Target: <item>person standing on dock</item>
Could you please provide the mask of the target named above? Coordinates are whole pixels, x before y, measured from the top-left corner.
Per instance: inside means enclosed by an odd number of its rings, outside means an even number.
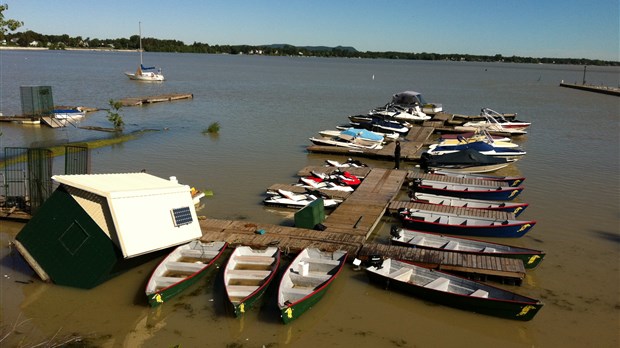
[[[398,141],[396,141],[396,143],[394,151],[394,157],[395,165],[394,169],[400,169],[400,161],[401,151],[400,142]]]

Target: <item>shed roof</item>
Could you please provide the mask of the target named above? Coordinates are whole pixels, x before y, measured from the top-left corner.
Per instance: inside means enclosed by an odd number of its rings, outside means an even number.
[[[174,176],[169,181],[146,173],[121,173],[119,174],[57,175],[51,178],[57,182],[90,194],[84,194],[74,190],[69,190],[74,198],[120,248],[126,258],[132,257],[177,245],[202,236],[189,187],[178,183]],[[182,221],[179,214],[184,215]]]
[[[145,192],[160,191],[178,191],[183,189],[184,185],[179,184],[176,180],[168,180],[145,173],[115,173],[111,174],[68,175],[56,175],[51,178],[58,182],[106,197],[116,197],[141,195]]]

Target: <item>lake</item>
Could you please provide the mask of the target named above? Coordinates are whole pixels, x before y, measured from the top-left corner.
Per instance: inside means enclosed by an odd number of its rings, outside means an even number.
[[[475,115],[485,106],[500,112],[518,112],[519,118],[533,123],[528,135],[515,140],[528,152],[526,158],[496,174],[527,176],[520,200],[531,204],[519,219],[538,221],[534,229],[521,239],[494,241],[543,250],[548,254],[540,266],[527,274],[522,286],[496,285],[542,301],[546,304],[531,322],[519,322],[489,317],[432,304],[370,284],[364,274],[347,267],[320,303],[290,325],[281,325],[273,286],[259,308],[254,308],[241,320],[232,318],[224,309],[221,269],[212,270],[203,282],[174,300],[155,309],[147,307],[143,291],[156,259],[88,291],[41,283],[17,252],[7,246],[24,224],[1,220],[2,334],[21,324],[2,344],[28,346],[75,332],[101,347],[170,347],[178,344],[185,347],[304,347],[308,346],[407,347],[467,346],[492,347],[551,347],[618,347],[620,323],[620,154],[619,125],[620,101],[618,97],[558,87],[560,82],[582,82],[583,66],[450,62],[145,53],[145,64],[162,66],[167,81],[153,84],[130,81],[122,72],[136,70],[138,53],[73,51],[4,51],[0,52],[0,111],[5,115],[21,114],[19,86],[52,85],[55,104],[107,108],[109,99],[175,93],[193,93],[194,99],[121,109],[127,132],[144,129],[156,129],[126,143],[91,150],[92,173],[138,172],[142,170],[164,178],[176,176],[181,183],[213,191],[197,214],[209,217],[291,225],[293,211],[266,208],[261,204],[266,188],[275,183],[293,183],[298,169],[340,157],[307,153],[310,138],[319,131],[347,123],[347,115],[364,113],[390,101],[392,94],[411,89],[422,93],[427,101],[442,103],[446,112]],[[60,129],[2,123],[0,146],[36,146],[109,137],[106,133],[69,127]],[[616,67],[587,67],[587,83],[612,86],[620,85],[620,69]],[[106,111],[90,113],[80,125],[110,127]],[[386,217],[370,239],[387,244],[389,226],[397,221]],[[218,135],[202,135],[202,131],[215,121],[222,127]],[[373,166],[391,168],[393,163],[361,159]],[[54,159],[54,173],[63,173],[63,158]],[[417,170],[413,163],[403,163],[400,168]]]

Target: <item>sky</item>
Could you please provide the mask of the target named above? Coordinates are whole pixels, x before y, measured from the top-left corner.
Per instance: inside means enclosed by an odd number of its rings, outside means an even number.
[[[187,44],[198,42],[214,45],[244,45],[290,44],[297,46],[351,46],[360,51],[394,51],[398,52],[487,55],[560,58],[582,58],[620,61],[620,0],[380,0],[183,0],[177,1],[147,0],[0,0],[10,7],[4,13],[5,19],[15,19],[25,23],[18,31],[30,30],[47,35],[68,35],[74,37],[106,39],[127,38],[137,34],[140,21],[143,37],[180,40]]]

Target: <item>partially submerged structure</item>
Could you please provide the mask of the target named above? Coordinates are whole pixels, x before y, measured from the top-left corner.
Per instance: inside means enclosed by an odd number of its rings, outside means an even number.
[[[202,236],[189,187],[178,183],[174,176],[167,180],[145,173],[127,173],[123,174],[57,175],[52,177],[59,185],[38,211],[17,235],[15,243],[19,251],[42,279],[62,285],[83,288],[91,288],[151,258],[153,253],[184,243]]]

